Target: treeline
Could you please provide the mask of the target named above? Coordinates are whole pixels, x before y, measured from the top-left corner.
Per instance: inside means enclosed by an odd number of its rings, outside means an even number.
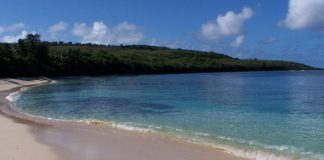
[[[5,43],[0,44],[0,77],[29,76],[50,76],[83,75],[98,75],[121,74],[143,74],[166,73],[206,72],[235,71],[250,71],[273,70],[303,70],[316,69],[312,67],[299,63],[283,61],[263,60],[252,59],[244,60],[235,58],[222,54],[211,52],[206,52],[178,49],[172,49],[164,47],[159,47],[143,45],[112,46],[108,45],[84,44],[79,43],[75,44],[71,42],[45,42],[40,40],[40,36],[36,34],[29,34],[25,39],[21,39],[16,43],[11,44]]]

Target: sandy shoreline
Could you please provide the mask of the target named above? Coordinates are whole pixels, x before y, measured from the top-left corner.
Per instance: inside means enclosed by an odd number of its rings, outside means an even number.
[[[50,160],[54,159],[61,160],[98,160],[102,159],[123,160],[163,160],[167,159],[186,160],[215,160],[242,159],[219,150],[214,149],[203,146],[191,144],[166,138],[164,137],[147,134],[136,133],[99,125],[83,125],[72,123],[63,123],[52,121],[37,123],[32,120],[18,118],[13,116],[8,116],[1,112],[0,117],[1,134],[0,135],[0,159],[31,160],[39,159],[46,160]],[[0,79],[0,101],[1,109],[5,110],[10,108],[10,103],[5,97],[11,93],[17,91],[17,87],[31,86],[51,82],[47,79],[29,79],[25,80],[11,79]]]
[[[39,125],[30,125],[31,123],[22,119],[12,117],[8,116],[1,111],[0,116],[0,124],[1,128],[0,141],[0,159],[9,160],[28,160],[43,159],[52,160],[59,159],[59,154],[54,153],[53,148],[47,145],[40,143],[36,141],[36,135],[31,133],[31,129],[35,127],[42,127]],[[1,107],[8,105],[9,101],[5,97],[12,92],[14,92],[16,87],[29,86],[39,84],[47,82],[47,80],[29,80],[7,79],[0,79],[0,103]]]

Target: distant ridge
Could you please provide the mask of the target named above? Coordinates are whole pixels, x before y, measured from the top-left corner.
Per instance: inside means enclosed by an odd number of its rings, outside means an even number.
[[[234,58],[224,54],[191,50],[179,49],[173,49],[165,47],[161,47],[144,45],[122,45],[118,46],[74,43],[70,42],[45,42],[40,40],[40,36],[36,34],[28,34],[26,39],[22,39],[15,43],[11,44],[5,43],[0,43],[0,76],[4,77],[13,76],[64,76],[87,75],[135,74],[147,74],[170,73],[185,73],[208,72],[241,71],[262,71],[285,70],[313,70],[317,68],[303,64],[294,62],[275,60],[242,59]]]

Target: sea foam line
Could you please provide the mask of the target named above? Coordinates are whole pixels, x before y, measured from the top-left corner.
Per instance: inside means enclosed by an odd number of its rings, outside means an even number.
[[[245,149],[234,146],[222,144],[214,143],[210,143],[206,141],[199,139],[195,138],[191,138],[180,135],[174,135],[157,131],[150,128],[155,128],[153,127],[145,128],[147,127],[139,127],[135,125],[137,124],[131,123],[123,123],[103,121],[95,119],[77,120],[69,120],[50,118],[32,115],[27,113],[21,113],[28,116],[39,119],[39,118],[52,121],[61,122],[74,122],[81,123],[89,125],[102,125],[111,127],[127,131],[142,133],[155,133],[158,135],[164,135],[171,139],[175,138],[177,140],[184,141],[195,144],[205,146],[216,149],[235,155],[239,157],[258,160],[306,160],[310,159],[317,160],[324,160],[324,156],[315,154],[311,152],[304,152],[300,154],[305,156],[289,155],[283,155],[280,153],[273,153],[268,151],[264,151],[261,149]],[[285,146],[263,146],[263,148],[268,149],[274,149],[280,151],[286,150],[289,147]],[[195,132],[194,135],[199,136],[208,136],[208,134],[200,132]],[[234,141],[236,140],[226,137],[219,136],[218,138],[229,141]],[[182,131],[183,133],[187,131],[180,129],[173,129],[177,132]],[[250,141],[252,142],[248,142],[249,145],[258,144],[258,143]],[[243,143],[243,140],[239,140],[239,142]],[[155,127],[156,129],[161,127]],[[170,129],[172,128],[166,127]]]

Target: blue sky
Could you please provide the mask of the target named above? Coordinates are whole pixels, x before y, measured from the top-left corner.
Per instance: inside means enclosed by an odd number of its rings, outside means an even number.
[[[54,41],[60,40],[78,42],[86,42],[106,44],[143,44],[220,52],[236,57],[243,58],[276,59],[290,60],[304,63],[324,68],[324,11],[324,0],[219,0],[162,0],[158,1],[150,0],[71,0],[67,1],[59,0],[54,1],[46,0],[12,0],[8,1],[1,1],[0,12],[0,42],[14,42],[28,33],[40,33],[43,40]]]

